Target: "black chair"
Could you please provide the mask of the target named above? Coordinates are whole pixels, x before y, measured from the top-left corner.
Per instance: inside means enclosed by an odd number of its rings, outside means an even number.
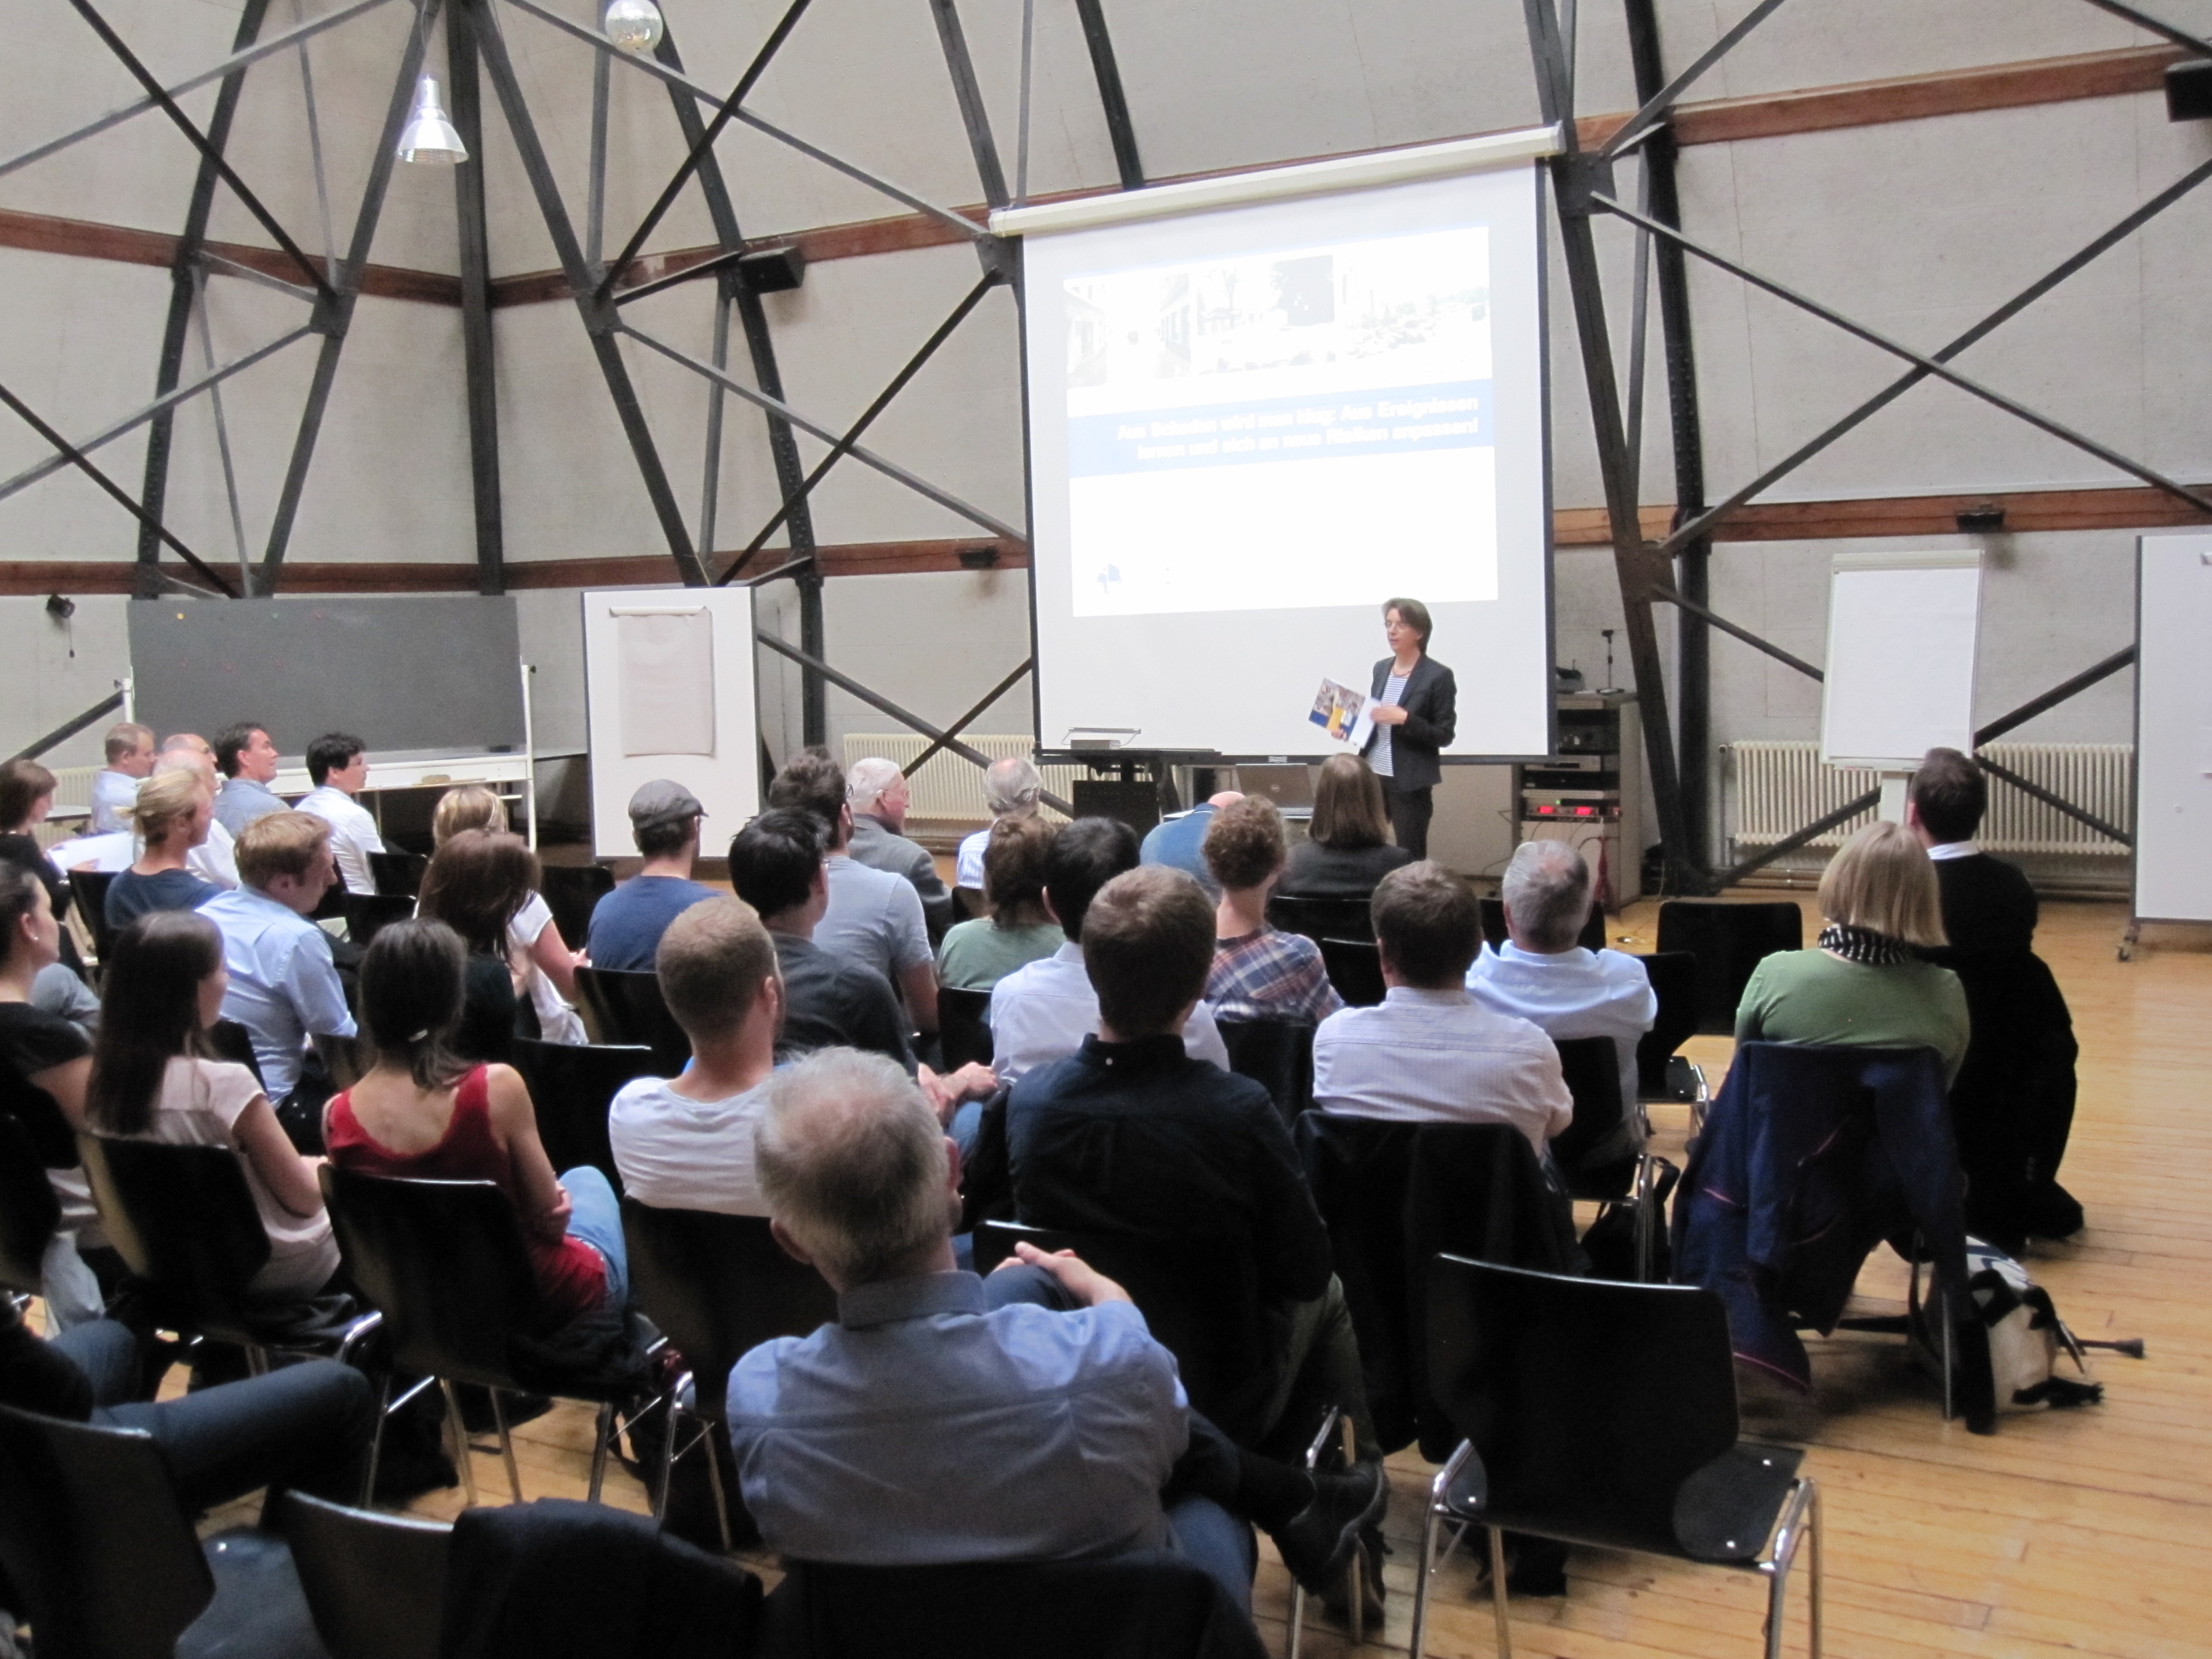
[[[1509,939],[1503,900],[1498,897],[1482,897],[1479,899],[1480,926],[1485,941],[1494,950],[1501,948]],[[1606,917],[1601,908],[1594,902],[1576,940],[1577,945],[1595,951],[1607,946]]]
[[[117,872],[84,871],[71,873],[69,879],[76,908],[82,916],[91,936],[96,960],[104,963],[109,953],[112,934],[106,920],[105,901]]]
[[[586,1164],[601,1170],[620,1194],[622,1185],[609,1141],[608,1117],[613,1097],[628,1083],[641,1077],[659,1075],[653,1050],[640,1045],[567,1045],[519,1037],[513,1042],[513,1063],[529,1088],[541,1139],[556,1172]]]
[[[247,1066],[258,1080],[262,1080],[262,1072],[258,1054],[254,1048],[251,1033],[240,1022],[228,1019],[218,1019],[207,1030],[209,1045],[217,1058]]]
[[[1639,957],[1658,1002],[1653,1026],[1638,1042],[1638,1093],[1640,1098],[1695,1102],[1702,1097],[1704,1077],[1686,1059],[1679,1066],[1674,1064],[1679,1048],[1699,1029],[1696,957],[1686,951],[1655,952]]]
[[[1428,1267],[1429,1377],[1439,1401],[1466,1437],[1432,1483],[1417,1575],[1410,1656],[1422,1655],[1438,1528],[1447,1520],[1487,1528],[1498,1655],[1512,1653],[1502,1535],[1505,1529],[1588,1547],[1633,1552],[1757,1572],[1768,1578],[1767,1656],[1782,1653],[1784,1589],[1801,1547],[1811,1539],[1811,1653],[1818,1659],[1821,1644],[1821,1570],[1819,1497],[1813,1481],[1797,1475],[1801,1451],[1741,1443],[1728,1326],[1718,1298],[1702,1290],[1560,1277],[1441,1255]]]
[[[313,911],[309,913],[308,919],[319,923],[328,921],[343,921],[347,915],[347,901],[351,895],[341,878],[334,883],[326,890]]]
[[[424,854],[400,850],[388,850],[368,854],[371,872],[379,896],[418,897],[421,882],[429,860]]]
[[[24,1297],[43,1295],[43,1259],[60,1221],[60,1203],[29,1133],[12,1113],[0,1111],[0,1291]]]
[[[654,973],[579,967],[575,971],[576,992],[605,1045],[640,1045],[651,1048],[659,1074],[670,1077],[681,1072],[691,1057],[690,1041],[668,1010]]]
[[[940,986],[938,994],[939,1032],[944,1070],[950,1072],[972,1061],[988,1066],[993,1059],[994,1044],[988,1018],[992,994],[989,990],[963,989]]]
[[[988,1273],[1012,1253],[1016,1241],[1028,1241],[1044,1251],[1073,1249],[1090,1266],[1124,1286],[1144,1316],[1152,1335],[1175,1355],[1190,1401],[1240,1444],[1256,1444],[1270,1425],[1262,1421],[1269,1367],[1256,1272],[1249,1242],[1240,1236],[1191,1235],[1165,1239],[1024,1226],[991,1220],[974,1231],[974,1258],[977,1273]]]
[[[1731,1035],[1743,992],[1759,962],[1769,954],[1802,949],[1802,913],[1795,902],[1732,903],[1711,901],[1670,900],[1660,906],[1656,946],[1661,953],[1686,951],[1696,957],[1698,1032]]]
[[[1607,1155],[1606,1142],[1616,1140],[1631,1104],[1621,1098],[1618,1050],[1611,1037],[1553,1039],[1573,1107],[1573,1121],[1549,1143],[1551,1152],[1571,1197],[1603,1202],[1626,1197],[1635,1170],[1636,1156]]]
[[[412,918],[416,903],[413,895],[362,895],[347,892],[343,900],[349,940],[356,946],[365,950],[380,931],[387,925]]]
[[[1312,1104],[1313,1051],[1316,1026],[1309,1023],[1273,1020],[1234,1021],[1224,1019],[1217,1022],[1234,1073],[1258,1080],[1267,1087],[1286,1122],[1292,1122]]]
[[[572,950],[582,948],[586,939],[592,914],[599,900],[617,885],[611,869],[599,864],[577,866],[545,864],[540,867],[540,889],[564,942]]]
[[[836,1295],[815,1270],[788,1257],[773,1240],[766,1218],[651,1206],[626,1197],[622,1210],[633,1287],[640,1308],[684,1357],[692,1389],[691,1402],[684,1406],[680,1382],[672,1395],[654,1500],[655,1516],[665,1516],[674,1463],[725,1425],[725,1395],[730,1370],[748,1350],[777,1336],[807,1334],[836,1317]],[[719,1460],[708,1444],[706,1462],[726,1552],[732,1543]],[[699,1419],[701,1428],[690,1446],[679,1446],[679,1432],[685,1417]]]
[[[240,1347],[255,1373],[265,1370],[271,1352],[347,1355],[382,1322],[374,1313],[353,1316],[346,1304],[332,1322],[303,1299],[280,1302],[253,1291],[251,1282],[270,1258],[270,1242],[237,1154],[226,1146],[167,1144],[83,1133],[77,1138],[83,1165],[112,1244],[149,1292],[155,1322],[165,1328]]]
[[[1370,940],[1324,938],[1318,942],[1328,979],[1346,1004],[1354,1006],[1370,1006],[1382,1003],[1386,989],[1382,973],[1378,946]]]
[[[1297,933],[1318,942],[1328,938],[1369,940],[1373,937],[1370,903],[1368,898],[1297,896],[1274,892],[1267,900],[1266,913],[1267,922],[1282,931]]]
[[[518,1215],[505,1192],[489,1181],[428,1181],[378,1176],[325,1164],[319,1175],[347,1270],[366,1299],[383,1314],[392,1364],[427,1379],[385,1407],[372,1447],[364,1492],[373,1492],[385,1420],[432,1381],[441,1385],[468,1503],[477,1502],[477,1489],[456,1384],[466,1381],[489,1389],[501,1451],[514,1499],[522,1501],[520,1478],[500,1394],[540,1391],[599,1406],[589,1484],[590,1501],[599,1500],[617,1403],[641,1391],[639,1375],[584,1376],[547,1363],[536,1337],[547,1325]]]
[[[273,1521],[288,1544],[314,1626],[331,1659],[430,1659],[439,1650],[452,1524],[349,1508],[296,1492],[280,1493]]]
[[[10,1610],[33,1627],[40,1659],[313,1659],[322,1652],[283,1539],[251,1528],[231,1529],[201,1541],[179,1498],[160,1447],[147,1431],[64,1421],[0,1405],[0,1559],[22,1601]]]

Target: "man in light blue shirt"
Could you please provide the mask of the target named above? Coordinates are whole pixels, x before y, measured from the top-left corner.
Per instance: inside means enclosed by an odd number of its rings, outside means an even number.
[[[1203,855],[1203,842],[1217,811],[1243,798],[1239,792],[1227,791],[1216,793],[1188,812],[1163,821],[1145,836],[1140,848],[1140,863],[1149,866],[1163,866],[1182,869],[1197,879],[1211,898],[1218,902],[1221,890]]]
[[[235,847],[241,886],[207,902],[198,911],[221,930],[229,982],[221,1012],[246,1027],[252,1039],[267,1096],[280,1104],[297,1089],[310,1038],[351,1039],[357,1030],[335,968],[328,937],[307,918],[337,878],[327,823],[309,814],[287,811],[262,817],[250,823]]]
[[[218,733],[215,746],[216,764],[225,778],[216,797],[215,818],[234,836],[242,836],[247,826],[262,816],[286,810],[286,803],[268,787],[276,775],[280,757],[266,729],[250,722],[240,722]]]
[[[923,1095],[896,1066],[881,1056],[829,1048],[773,1074],[755,1136],[755,1168],[778,1243],[839,1291],[839,1320],[805,1338],[778,1338],[741,1358],[728,1380],[727,1417],[746,1504],[769,1547],[786,1557],[867,1566],[1068,1559],[1167,1546],[1184,1552],[1248,1611],[1254,1559],[1249,1531],[1225,1506],[1273,1531],[1292,1571],[1310,1582],[1342,1570],[1363,1522],[1380,1510],[1382,1491],[1373,1470],[1317,1477],[1241,1452],[1188,1406],[1171,1355],[1155,1341],[1127,1293],[1073,1257],[1020,1247],[1021,1264],[983,1279],[956,1270],[949,1230],[957,1212],[958,1161]]]

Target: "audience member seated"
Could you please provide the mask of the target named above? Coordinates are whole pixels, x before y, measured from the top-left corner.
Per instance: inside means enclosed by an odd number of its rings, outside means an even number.
[[[75,1326],[45,1341],[33,1334],[9,1299],[0,1297],[0,1403],[62,1419],[148,1432],[156,1443],[186,1511],[204,1511],[269,1486],[284,1486],[349,1504],[359,1499],[362,1466],[379,1413],[376,1392],[365,1375],[346,1364],[319,1359],[289,1364],[261,1376],[197,1389],[172,1400],[143,1401],[144,1357],[136,1335],[121,1323],[103,1319]]]
[[[1656,1018],[1658,1002],[1643,964],[1632,956],[1607,948],[1593,952],[1576,943],[1592,904],[1592,873],[1581,854],[1565,842],[1542,840],[1522,843],[1508,865],[1500,887],[1509,941],[1498,950],[1485,945],[1466,977],[1467,988],[1485,1007],[1531,1021],[1557,1042],[1598,1036],[1612,1039],[1619,1060],[1625,1128],[1640,1143],[1644,1116],[1636,1106],[1638,1093],[1638,1044]]]
[[[41,972],[58,963],[60,930],[42,884],[18,864],[0,861],[0,1072],[12,1074],[0,1110],[9,1111],[44,1166],[62,1211],[56,1235],[44,1258],[41,1291],[52,1318],[63,1327],[99,1317],[104,1310],[102,1286],[87,1257],[113,1283],[119,1282],[121,1262],[109,1249],[76,1148],[75,1133],[85,1127],[86,1091],[91,1068],[89,1039],[79,1024],[35,1004],[33,989]]]
[[[130,813],[144,848],[137,860],[109,884],[105,904],[105,921],[110,929],[119,929],[138,915],[154,911],[195,909],[222,893],[222,889],[200,878],[187,867],[188,853],[208,838],[214,799],[199,773],[188,769],[161,773],[142,786]]]
[[[903,834],[911,800],[907,779],[894,762],[877,757],[856,762],[847,776],[847,800],[853,817],[848,855],[859,864],[901,876],[913,885],[922,902],[927,930],[932,939],[941,938],[951,919],[951,900],[931,854]]]
[[[1205,998],[1220,1020],[1315,1024],[1345,1006],[1330,983],[1317,944],[1301,935],[1276,930],[1265,921],[1267,899],[1285,866],[1286,848],[1281,817],[1273,801],[1264,796],[1245,796],[1220,809],[1213,817],[1202,850],[1220,896],[1216,909],[1216,952]]]
[[[691,1042],[692,1063],[676,1079],[640,1078],[625,1085],[614,1098],[608,1118],[609,1142],[627,1195],[647,1206],[756,1216],[767,1214],[756,1176],[755,1130],[763,1103],[763,1086],[775,1066],[784,1001],[775,940],[749,905],[735,898],[719,897],[683,913],[662,937],[655,969],[665,1002]]]
[[[1215,813],[1243,797],[1236,791],[1225,791],[1216,793],[1186,813],[1164,820],[1146,833],[1140,846],[1139,860],[1142,865],[1178,868],[1194,877],[1211,899],[1218,899],[1219,890],[1204,857],[1203,847]]]
[[[1320,766],[1308,839],[1293,849],[1276,890],[1286,896],[1304,898],[1368,898],[1384,875],[1413,861],[1410,852],[1393,844],[1380,781],[1362,757],[1337,754]]]
[[[462,1017],[467,952],[459,935],[441,922],[416,919],[388,925],[376,933],[361,968],[361,1015],[375,1062],[353,1088],[331,1098],[325,1111],[325,1140],[334,1165],[370,1175],[434,1180],[487,1180],[500,1185],[516,1206],[550,1330],[628,1302],[628,1272],[618,1201],[604,1173],[583,1165],[555,1176],[539,1138],[531,1097],[519,1074],[505,1065],[470,1065],[452,1054],[451,1038]]]
[[[1914,834],[1902,824],[1878,821],[1856,832],[1832,858],[1819,882],[1818,903],[1826,923],[1814,948],[1770,955],[1758,963],[1739,1004],[1735,1039],[1835,1046],[1934,1048],[1940,1056],[1947,1085],[1956,1078],[1967,1048],[1970,1016],[1958,975],[1921,958],[1918,951],[1946,944],[1936,869]]]
[[[104,738],[105,766],[94,774],[91,791],[89,828],[93,834],[112,833],[129,828],[128,817],[141,783],[152,774],[155,757],[155,734],[150,728],[133,721],[122,721],[110,728]]]
[[[50,910],[58,921],[66,915],[72,896],[57,866],[38,843],[35,832],[50,811],[57,781],[51,771],[35,761],[19,758],[0,763],[0,863],[13,864],[36,880],[46,890]],[[65,927],[59,930],[59,957],[36,974],[30,999],[32,1005],[73,1021],[89,1032],[97,1022],[99,1002],[83,983],[74,945]]]
[[[1019,1220],[1036,1226],[1169,1239],[1240,1235],[1249,1242],[1273,1349],[1253,1443],[1266,1446],[1296,1401],[1340,1407],[1353,1419],[1361,1460],[1378,1458],[1352,1325],[1332,1265],[1331,1247],[1284,1121],[1265,1085],[1188,1056],[1182,1037],[1214,960],[1213,915],[1202,890],[1182,872],[1152,866],[1117,875],[1090,902],[1083,926],[1085,967],[1097,994],[1098,1025],[1076,1054],[1023,1077],[1010,1096],[1006,1127],[1012,1190]]]
[[[536,971],[529,976],[529,993],[543,1040],[571,1045],[583,1045],[590,1040],[576,1009],[575,969],[589,962],[585,952],[569,950],[542,893],[534,890],[508,926],[510,954],[526,959]],[[461,786],[441,795],[433,814],[434,851],[465,829],[505,834],[511,828],[504,802],[493,790],[482,786]]]
[[[505,1063],[511,1057],[532,967],[512,952],[512,921],[534,893],[538,878],[538,862],[519,836],[481,830],[463,830],[451,836],[434,854],[422,880],[416,914],[425,920],[442,921],[461,938],[467,950],[463,1015],[447,1045],[458,1060]]]
[[[939,949],[938,975],[941,985],[957,989],[989,990],[1012,971],[1052,954],[1066,942],[1065,933],[1043,907],[1045,867],[1055,831],[1042,819],[1032,815],[1004,817],[991,828],[981,878],[988,915],[957,923],[947,932]]]
[[[1099,1000],[1085,968],[1083,934],[1086,914],[1097,893],[1118,875],[1138,867],[1139,850],[1134,831],[1116,819],[1081,818],[1059,829],[1047,854],[1044,898],[1048,912],[1061,927],[1068,941],[1051,954],[1009,974],[994,988],[988,1014],[994,1041],[993,1069],[1003,1084],[1012,1085],[1032,1070],[1074,1054],[1100,1027]],[[1201,1001],[1182,1029],[1186,1053],[1226,1070],[1230,1061],[1212,1011]]]
[[[1376,1006],[1344,1009],[1322,1023],[1316,1035],[1314,1097],[1317,1109],[1338,1115],[1403,1121],[1500,1122],[1520,1129],[1541,1158],[1550,1140],[1571,1123],[1572,1106],[1553,1040],[1528,1019],[1493,1011],[1469,994],[1465,980],[1480,942],[1479,902],[1465,882],[1434,861],[1422,860],[1387,874],[1375,888],[1372,908],[1386,997]]]
[[[222,934],[204,915],[164,911],[141,916],[119,934],[103,970],[105,1013],[86,1095],[90,1127],[103,1136],[226,1147],[236,1152],[270,1246],[270,1257],[249,1288],[271,1301],[294,1302],[321,1292],[339,1269],[338,1250],[317,1183],[316,1162],[297,1153],[249,1067],[210,1058],[205,1033],[220,1017],[227,986]]]
[[[269,787],[278,770],[279,754],[267,730],[253,723],[240,722],[219,733],[214,744],[214,760],[224,780],[216,799],[216,816],[234,837],[242,836],[246,827],[258,817],[286,809],[286,803]]]
[[[994,823],[970,834],[960,842],[956,859],[956,886],[981,895],[984,889],[985,854],[993,829],[999,821],[1036,816],[1042,791],[1042,779],[1032,762],[1023,757],[1008,757],[992,762],[986,769],[984,787],[986,805]]]
[[[2069,1133],[2075,1097],[2078,1048],[2064,994],[2032,946],[2039,909],[2033,889],[2017,866],[1983,852],[1974,842],[1987,805],[1987,781],[1969,757],[1954,749],[1930,750],[1911,783],[1905,818],[1934,863],[1948,945],[1923,952],[1928,959],[1958,974],[1966,994],[1972,1036],[1950,1098],[1968,1184],[1968,1225],[1978,1234],[2018,1254],[2027,1236],[2069,1237],[2083,1224],[2082,1207],[2055,1179]]]
[[[699,848],[703,806],[686,788],[669,780],[654,780],[639,787],[628,805],[634,841],[644,861],[639,872],[598,900],[587,933],[586,954],[591,963],[603,969],[651,972],[660,937],[673,919],[692,905],[714,896],[714,890],[691,879]]]
[[[826,750],[811,747],[793,756],[769,787],[769,805],[812,813],[824,829],[829,904],[812,936],[815,945],[864,963],[881,974],[901,996],[910,1027],[926,1033],[937,1030],[935,962],[920,893],[905,879],[855,861],[848,852],[854,825],[842,775]]]
[[[780,1338],[751,1351],[732,1370],[726,1401],[745,1502],[769,1547],[789,1559],[877,1566],[1052,1560],[1170,1546],[1204,1567],[1248,1610],[1254,1559],[1245,1520],[1268,1529],[1300,1580],[1317,1586],[1348,1559],[1359,1528],[1379,1516],[1385,1492],[1373,1468],[1318,1477],[1242,1452],[1187,1405],[1171,1356],[1154,1341],[1124,1291],[1073,1257],[1018,1245],[1019,1261],[983,1279],[957,1269],[949,1225],[957,1209],[958,1162],[916,1089],[882,1059],[834,1049],[771,1078],[757,1139],[759,1176],[779,1243],[813,1266],[839,1294],[839,1320],[805,1338]]]
[[[305,758],[313,789],[297,803],[297,809],[324,818],[332,826],[331,844],[340,876],[351,893],[373,896],[378,891],[368,855],[386,850],[374,818],[357,800],[368,781],[369,769],[362,739],[346,733],[330,733],[309,744]]]
[[[205,880],[228,891],[240,884],[235,860],[235,836],[218,818],[210,817],[207,838],[189,851],[186,867]],[[166,739],[154,769],[156,775],[179,770],[195,770],[205,782],[213,797],[222,781],[216,767],[211,748],[196,734],[182,733]],[[134,841],[133,857],[143,849]]]
[[[222,932],[228,986],[221,1012],[247,1029],[270,1100],[283,1107],[298,1092],[301,1108],[319,1107],[329,1085],[319,1078],[303,1091],[301,1085],[310,1040],[343,1041],[356,1036],[356,1026],[334,964],[329,936],[308,920],[337,878],[325,820],[287,811],[255,820],[236,844],[242,885],[209,902],[200,911]]]

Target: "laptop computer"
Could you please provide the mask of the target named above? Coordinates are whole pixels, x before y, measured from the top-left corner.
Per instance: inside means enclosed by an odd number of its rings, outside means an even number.
[[[1303,763],[1284,764],[1243,764],[1236,768],[1238,790],[1247,794],[1262,794],[1273,800],[1280,810],[1310,812],[1314,802],[1314,782],[1312,769]]]

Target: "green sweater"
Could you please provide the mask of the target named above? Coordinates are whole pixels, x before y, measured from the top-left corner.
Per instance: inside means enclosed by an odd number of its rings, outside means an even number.
[[[1760,961],[1744,992],[1736,1017],[1735,1039],[1819,1045],[1933,1048],[1942,1060],[1946,1085],[1954,1079],[1968,1044],[1969,1018],[1962,984],[1953,971],[1917,960],[1882,967],[1846,961],[1816,948],[1771,955]]]
[[[1012,928],[1000,928],[988,917],[957,923],[946,933],[938,951],[938,976],[941,985],[957,989],[988,990],[1016,969],[1053,954],[1066,941],[1061,927],[1051,922]]]

